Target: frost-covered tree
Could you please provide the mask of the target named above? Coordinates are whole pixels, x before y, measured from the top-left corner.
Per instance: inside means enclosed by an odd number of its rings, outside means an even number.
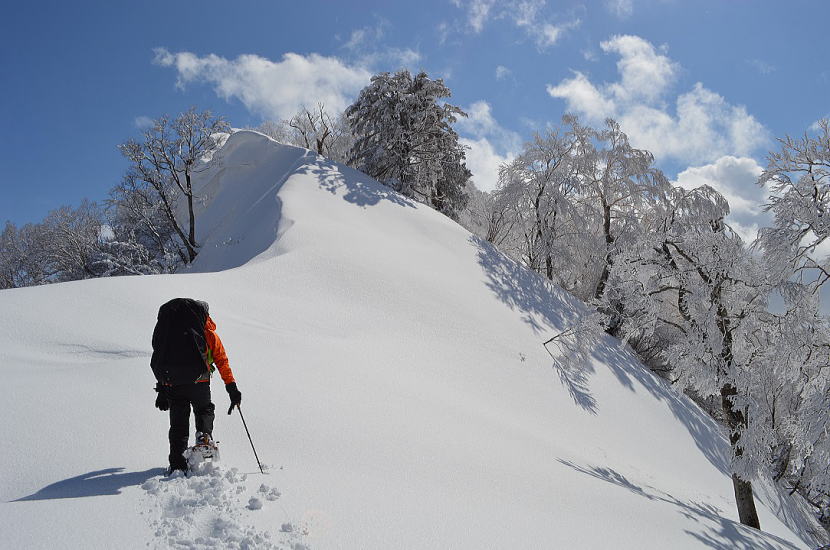
[[[756,356],[765,349],[756,336],[770,319],[767,303],[771,285],[762,266],[724,221],[729,209],[727,202],[711,188],[705,186],[691,191],[674,188],[662,208],[652,211],[650,226],[627,251],[618,255],[607,280],[606,293],[617,305],[618,333],[633,343],[638,351],[648,346],[670,369],[670,377],[677,388],[705,399],[714,398],[720,405],[719,415],[727,426],[733,454],[733,484],[740,520],[744,524],[760,528],[750,480],[766,466],[767,446],[757,445],[758,435],[768,430],[762,418],[753,416],[752,401],[766,395],[767,389],[761,381],[770,377],[770,372],[760,372]]]
[[[291,143],[291,133],[287,121],[282,120],[280,121],[267,120],[255,127],[251,127],[247,128],[261,133],[281,143]]]
[[[315,109],[304,107],[287,122],[288,126],[293,130],[297,144],[314,151],[321,155],[329,156],[330,144],[337,140],[343,132],[344,128],[338,126],[335,120],[326,112],[324,104],[318,103]]]
[[[797,140],[788,136],[780,140],[780,151],[769,153],[767,166],[759,179],[759,184],[768,188],[771,194],[766,208],[774,214],[774,226],[761,230],[760,243],[770,261],[782,269],[787,269],[819,286],[830,279],[830,260],[826,257],[819,257],[818,249],[830,236],[830,119],[824,119],[818,122],[818,132],[814,135],[806,134]]]
[[[465,166],[465,151],[451,125],[460,116],[467,116],[460,108],[442,101],[452,95],[441,79],[430,79],[424,71],[413,76],[406,69],[393,74],[384,72],[373,76],[369,85],[361,91],[357,100],[345,112],[350,129],[356,140],[351,149],[349,163],[365,173],[397,190],[406,196],[427,204],[451,217],[456,217],[459,210],[464,208],[468,199],[464,189],[471,172]]]
[[[653,166],[653,156],[646,151],[633,148],[617,123],[609,119],[604,129],[598,130],[581,125],[575,117],[567,116],[563,120],[564,129],[551,131],[529,143],[515,160],[501,168],[499,184],[490,212],[494,234],[513,257],[585,300],[614,305],[604,296],[606,282],[616,255],[631,244],[644,227],[643,218],[665,198],[669,185],[664,175]],[[509,236],[501,235],[509,227]]]
[[[102,268],[106,275],[151,274],[173,272],[178,265],[187,262],[187,254],[163,205],[152,190],[134,180],[125,178],[121,183],[113,188],[110,193],[110,218],[109,225],[111,233],[102,244]]]
[[[830,279],[830,260],[823,251],[830,236],[830,120],[824,119],[817,124],[817,130],[798,139],[787,136],[779,140],[780,148],[768,155],[766,168],[758,180],[770,193],[767,208],[774,216],[773,226],[761,230],[758,242],[771,271],[776,273],[779,291],[786,303],[786,314],[776,316],[774,329],[758,334],[767,342],[768,353],[758,353],[757,361],[765,364],[776,373],[768,382],[770,389],[767,399],[753,404],[756,414],[765,418],[768,426],[774,476],[817,507],[825,524],[830,524],[830,449],[826,426],[827,412],[830,408],[830,359],[830,329],[826,315],[821,313],[819,288]]]
[[[651,153],[633,148],[613,120],[600,130],[581,126],[575,118],[567,117],[563,128],[535,138],[514,161],[501,167],[499,188],[479,203],[484,209],[480,233],[516,259],[595,306],[604,320],[597,325],[629,343],[647,365],[706,408],[727,430],[732,451],[732,482],[741,523],[759,527],[751,482],[759,475],[771,475],[791,490],[801,493],[830,519],[830,448],[824,420],[830,405],[830,327],[819,311],[816,294],[809,290],[824,281],[821,276],[806,285],[789,275],[817,268],[808,256],[815,250],[804,238],[820,235],[803,229],[819,222],[803,223],[800,232],[793,232],[798,223],[780,223],[778,251],[796,252],[786,257],[791,270],[773,268],[748,248],[724,221],[730,209],[726,199],[707,186],[692,190],[671,187],[662,173],[654,167]],[[810,161],[797,193],[775,204],[787,211],[813,212],[814,204],[804,208],[806,182],[814,189],[812,201],[820,200],[826,172],[819,165],[821,146],[786,143]],[[579,352],[579,335],[592,335],[592,321],[547,341],[566,356]],[[772,312],[768,302],[774,289],[784,298],[784,312]],[[784,170],[767,170],[789,186],[793,164]]]
[[[153,126],[144,131],[142,141],[129,140],[119,145],[120,152],[130,161],[130,166],[124,178],[123,187],[145,192],[148,199],[158,204],[186,252],[185,262],[193,262],[198,252],[198,244],[196,240],[196,220],[194,210],[193,176],[207,167],[206,158],[216,146],[215,135],[230,132],[230,126],[220,117],[214,117],[210,111],[197,112],[194,107],[171,120],[166,115],[155,120]]]
[[[488,241],[504,243],[523,264],[569,290],[579,294],[580,269],[573,269],[586,263],[584,252],[597,249],[597,242],[591,242],[592,231],[588,230],[579,201],[581,188],[577,170],[579,166],[575,153],[576,143],[573,133],[554,130],[543,136],[537,135],[513,161],[501,167],[498,187],[491,200]]]
[[[100,273],[96,266],[100,253],[100,236],[104,221],[104,212],[94,203],[85,200],[76,209],[65,205],[49,213],[43,222],[25,225],[18,230],[12,223],[7,223],[0,237],[0,288],[12,288],[98,277]]]
[[[752,430],[745,438],[747,445],[758,455],[764,457],[772,477],[781,483],[791,492],[798,492],[819,509],[826,523],[830,512],[830,444],[826,428],[826,418],[830,405],[830,329],[827,318],[820,313],[818,295],[810,290],[810,286],[789,282],[780,288],[786,303],[785,313],[772,315],[752,334],[755,368],[749,381],[756,389],[754,398],[745,401],[754,422],[765,428]]]
[[[344,114],[334,116],[327,111],[324,104],[318,103],[315,109],[303,107],[290,119],[277,122],[273,121],[266,121],[258,126],[251,129],[262,133],[282,143],[304,147],[337,162],[348,162],[349,152],[354,141]]]
[[[140,243],[139,238],[133,233],[114,232],[111,239],[104,240],[101,244],[101,249],[96,267],[100,272],[101,277],[128,275],[143,275],[167,273],[173,272],[178,264],[175,257],[171,254],[159,257],[152,254],[148,248]]]
[[[19,252],[17,248],[17,230],[14,224],[7,221],[0,236],[0,289],[16,288],[19,275],[18,273],[19,269],[18,263],[19,259]]]
[[[633,148],[615,120],[607,119],[605,129],[596,130],[580,125],[576,119],[569,119],[577,143],[575,154],[580,185],[580,201],[586,213],[598,221],[604,246],[601,268],[592,297],[596,300],[602,299],[609,274],[616,256],[644,227],[642,220],[656,206],[665,201],[670,185],[663,173],[654,166],[654,157],[649,151]]]
[[[54,281],[70,281],[97,277],[100,273],[96,266],[100,253],[101,234],[104,223],[104,214],[97,204],[84,200],[77,209],[65,206],[50,212],[40,226],[46,246],[43,257]]]
[[[48,240],[41,224],[35,224],[29,223],[17,229],[14,239],[12,260],[16,277],[15,286],[20,287],[41,285],[51,282],[53,274],[46,260],[47,251],[49,246]]]
[[[471,179],[467,185],[468,202],[466,206],[459,214],[458,222],[470,232],[504,250],[504,240],[511,235],[512,227],[512,219],[509,212],[509,205],[500,194],[493,192],[486,192],[477,188]]]
[[[0,233],[0,289],[16,288],[22,286],[26,286],[21,281],[23,274],[22,258],[24,253],[21,249],[19,236],[17,228],[13,223],[7,221],[2,233]]]

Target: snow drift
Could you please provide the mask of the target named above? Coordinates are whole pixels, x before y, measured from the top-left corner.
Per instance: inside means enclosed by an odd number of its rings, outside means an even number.
[[[301,149],[280,145],[259,134],[238,131],[219,152],[221,163],[200,175],[199,258],[188,272],[174,275],[102,279],[0,292],[0,366],[3,408],[0,545],[11,548],[281,547],[290,548],[645,548],[807,549],[812,526],[792,503],[760,484],[761,533],[738,524],[728,473],[729,446],[715,424],[687,400],[672,393],[617,342],[603,337],[575,369],[553,361],[540,343],[575,323],[586,312],[579,302],[520,267],[440,214],[407,200],[361,174]],[[220,383],[212,382],[222,460],[189,478],[160,478],[166,459],[167,417],[153,408],[150,339],[158,306],[176,295],[208,300],[243,395],[245,416],[268,474],[260,475],[239,418],[223,415],[228,399]]]

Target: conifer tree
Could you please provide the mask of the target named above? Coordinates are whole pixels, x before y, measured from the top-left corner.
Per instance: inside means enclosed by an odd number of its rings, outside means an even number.
[[[458,117],[467,115],[458,107],[443,101],[452,94],[441,79],[432,80],[424,71],[412,76],[409,71],[403,70],[393,74],[385,72],[375,75],[368,86],[362,90],[357,100],[346,111],[348,124],[356,139],[351,149],[349,161],[353,166],[406,196],[427,204],[453,218],[465,207],[468,197],[465,191],[465,185],[471,174],[465,164],[465,151],[451,125]]]

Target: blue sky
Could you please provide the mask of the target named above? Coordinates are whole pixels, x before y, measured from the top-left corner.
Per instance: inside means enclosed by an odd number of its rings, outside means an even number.
[[[77,205],[82,198],[102,201],[127,168],[115,145],[136,134],[143,121],[165,113],[176,114],[192,105],[221,114],[238,127],[290,116],[302,104],[323,100],[334,109],[347,105],[375,72],[405,67],[445,78],[454,95],[451,101],[471,114],[458,128],[470,149],[467,160],[480,187],[493,188],[497,164],[512,157],[533,134],[558,121],[567,110],[596,125],[608,115],[618,119],[636,146],[653,150],[660,167],[681,185],[715,184],[731,201],[734,223],[748,232],[764,219],[757,213],[764,194],[752,184],[777,136],[802,134],[820,118],[830,115],[830,65],[824,52],[830,4],[824,1],[672,0],[511,1],[451,0],[412,2],[157,2],[25,2],[7,6],[0,27],[6,46],[0,50],[0,118],[3,128],[0,219],[20,224],[37,221],[62,204]]]

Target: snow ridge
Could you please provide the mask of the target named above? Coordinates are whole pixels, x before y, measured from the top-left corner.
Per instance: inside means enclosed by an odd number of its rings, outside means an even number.
[[[5,404],[3,466],[0,470],[0,546],[12,548],[282,548],[291,549],[485,548],[644,549],[793,550],[810,549],[808,529],[792,520],[801,513],[772,490],[759,496],[762,534],[738,524],[725,455],[729,444],[717,425],[689,400],[672,392],[617,342],[604,337],[564,370],[540,343],[569,329],[586,310],[583,303],[514,263],[438,212],[407,200],[364,175],[302,149],[285,147],[250,131],[228,137],[222,167],[200,173],[202,264],[183,274],[99,279],[0,292],[0,400]],[[153,377],[149,367],[150,340],[159,305],[178,295],[208,300],[246,404],[246,417],[260,458],[281,464],[265,478],[222,466],[255,469],[250,443],[238,419],[218,414],[213,435],[222,440],[222,463],[200,465],[192,477],[158,478],[166,459],[168,419],[154,407]],[[220,411],[228,402],[220,380],[213,379],[213,399]],[[77,449],[55,458],[54,449]]]

